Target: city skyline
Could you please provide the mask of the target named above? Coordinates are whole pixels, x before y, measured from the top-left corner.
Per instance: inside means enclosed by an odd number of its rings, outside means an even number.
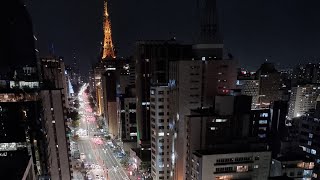
[[[232,54],[239,63],[252,70],[257,68],[266,59],[271,62],[275,62],[282,68],[287,67],[289,62],[296,63],[308,61],[314,61],[320,56],[317,49],[320,48],[320,37],[317,33],[320,27],[316,22],[319,14],[316,8],[320,2],[312,0],[305,3],[297,0],[291,1],[280,1],[256,2],[252,0],[238,2],[234,0],[222,1],[218,1],[224,39],[225,49]],[[79,60],[82,72],[93,62],[97,62],[101,47],[101,42],[103,38],[103,0],[97,1],[87,1],[67,2],[59,1],[45,2],[25,2],[33,20],[34,31],[38,38],[38,46],[41,54],[47,54],[54,43],[55,53],[65,57],[67,63],[72,61],[74,51]],[[185,0],[157,2],[139,1],[109,1],[114,45],[119,56],[133,56],[134,42],[140,40],[160,39],[165,41],[175,36],[180,43],[194,43],[194,35],[198,28],[196,9],[196,2],[191,0]],[[59,8],[59,13],[52,14],[47,12],[48,9],[54,11]]]
[[[252,180],[295,179],[315,180],[320,178],[320,61],[314,57],[314,62],[307,61],[295,62],[295,57],[317,54],[317,31],[315,7],[316,3],[301,3],[297,1],[263,2],[208,0],[186,0],[184,5],[180,0],[172,2],[168,0],[156,2],[142,0],[138,2],[118,4],[122,0],[104,0],[87,3],[83,1],[46,3],[41,8],[48,16],[35,15],[31,16],[23,0],[11,0],[1,17],[3,21],[0,45],[0,179],[17,180],[179,180],[221,180],[248,179]],[[92,4],[97,4],[95,22],[88,14],[93,15]],[[38,31],[37,20],[44,20],[43,29]],[[81,60],[85,56],[95,56],[89,61]],[[127,6],[134,11],[118,11]],[[94,48],[94,42],[99,36],[99,44]],[[48,43],[47,51],[42,51],[43,45]],[[260,58],[264,54],[275,54]],[[239,13],[242,9],[247,15]],[[73,58],[68,58],[70,52]],[[181,20],[188,19],[188,23]]]

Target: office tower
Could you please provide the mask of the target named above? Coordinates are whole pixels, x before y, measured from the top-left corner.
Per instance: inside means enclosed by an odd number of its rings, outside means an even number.
[[[275,101],[271,108],[270,107],[271,117],[271,121],[270,140],[270,144],[272,151],[272,157],[274,158],[278,156],[279,153],[280,155],[281,145],[282,141],[287,138],[288,133],[287,126],[286,128],[286,123],[288,112],[288,101]]]
[[[44,87],[51,88],[61,88],[63,91],[63,96],[67,98],[66,99],[65,106],[68,107],[69,105],[67,97],[68,97],[68,87],[66,78],[65,73],[65,66],[62,57],[48,57],[44,58],[41,58],[41,70],[40,70],[42,78],[42,83]]]
[[[185,132],[186,136],[185,138],[187,142],[186,149],[186,157],[178,157],[181,158],[186,158],[186,179],[204,179],[221,178],[224,176],[231,179],[241,177],[249,177],[253,178],[259,176],[263,177],[262,179],[268,176],[269,162],[271,158],[271,152],[267,149],[266,144],[259,144],[255,139],[251,139],[249,130],[250,122],[251,97],[247,96],[217,96],[215,99],[215,103],[214,108],[193,110],[185,119],[187,124],[187,128]],[[249,159],[253,161],[257,155],[264,158],[259,161],[255,162],[255,164],[262,165],[260,170],[253,171],[253,164],[244,162]],[[236,168],[242,168],[235,165],[237,161],[242,162],[244,167],[242,175]],[[232,159],[228,162],[227,160],[220,165],[215,159]],[[230,169],[222,169],[226,167]]]
[[[133,84],[131,80],[129,79],[131,78],[130,75],[131,70],[129,69],[131,68],[129,62],[125,62],[122,67],[119,67],[118,74],[119,74],[119,78],[117,84],[117,94],[124,94],[126,93],[126,89],[134,85],[134,81]]]
[[[66,122],[67,122],[66,115],[65,99],[63,90],[51,88],[53,89],[43,90],[41,92],[42,103],[44,108],[44,117],[46,130],[48,151],[48,167],[51,179],[56,180],[67,180],[71,179],[71,173],[72,173],[70,169],[71,165],[71,161],[69,145],[70,142],[66,134],[67,127]]]
[[[320,75],[319,77],[320,71],[320,64],[318,63],[309,63],[307,64],[300,64],[296,66],[293,70],[292,81],[292,86],[296,87],[294,86],[309,84],[319,84],[320,82]]]
[[[252,98],[252,104],[251,108],[253,109],[257,108],[258,101],[259,97],[259,81],[256,76],[256,73],[254,72],[249,72],[245,70],[242,70],[238,72],[237,83],[237,88],[241,89],[241,94],[249,96],[253,97]]]
[[[192,153],[197,150],[211,149],[216,147],[217,145],[231,143],[237,139],[249,136],[250,111],[251,103],[251,97],[247,96],[217,96],[215,99],[214,108],[200,108],[192,110],[190,114],[185,116],[185,118],[179,120],[185,122],[185,129],[180,128],[179,131],[183,130],[183,137],[180,137],[179,141],[173,142],[178,144],[174,147],[184,146],[183,148],[177,149],[177,153],[176,164],[179,165],[179,159],[184,159],[183,168],[185,169],[186,179],[190,179],[192,166]],[[180,149],[183,149],[183,153],[178,154]]]
[[[320,92],[320,86],[311,84],[306,84],[308,85],[301,85],[292,88],[291,93],[289,104],[289,108],[288,117],[292,119],[292,118],[301,116],[308,112],[310,110],[315,108],[317,97],[319,96]]]
[[[292,84],[292,69],[282,69],[284,70],[280,70],[280,82],[281,80],[280,90],[281,100],[284,101],[289,101],[291,92]]]
[[[135,69],[135,59],[132,57],[130,57],[129,60],[129,85],[134,86],[135,86],[135,72],[136,74]]]
[[[134,144],[131,142],[137,142],[137,134],[136,113],[136,109],[135,86],[135,77],[134,66],[135,62],[133,62],[133,58],[131,57],[126,60],[122,60],[124,61],[119,66],[119,72],[120,76],[117,84],[117,92],[120,105],[119,104],[120,110],[120,125],[121,139],[126,142],[130,144]]]
[[[136,77],[135,82],[137,101],[137,113],[136,111],[137,119],[137,124],[138,132],[137,137],[140,144],[150,144],[150,86],[155,85],[167,85],[168,81],[168,73],[169,61],[173,61],[181,58],[183,54],[182,51],[185,46],[179,44],[173,40],[167,41],[141,41],[136,43],[135,62],[136,62],[135,67]]]
[[[137,141],[137,136],[136,117],[136,101],[135,97],[128,95],[124,95],[123,100],[121,100],[121,130],[122,134],[121,139],[127,141]]]
[[[170,126],[170,117],[169,110],[170,112],[169,105],[170,104],[169,97],[169,90],[168,86],[152,86],[150,92],[150,96],[151,128],[151,174],[154,179],[161,179],[168,180],[172,179],[173,172],[172,171],[172,132],[173,134],[172,126]]]
[[[259,90],[259,107],[262,108],[267,108],[275,101],[280,100],[281,96],[280,95],[280,82],[281,84],[280,77],[280,73],[275,69],[274,64],[266,62],[264,62],[257,71],[257,75],[259,80],[260,89]]]
[[[185,128],[185,124],[184,120],[185,116],[190,114],[190,110],[202,107],[210,107],[214,102],[214,96],[221,94],[229,94],[231,89],[234,89],[236,82],[236,63],[231,60],[210,60],[206,61],[198,60],[188,60],[189,59],[171,62],[170,63],[169,76],[170,82],[169,80],[170,93],[172,101],[171,104],[171,118],[177,130],[177,136],[175,140],[180,143],[175,145],[177,146],[175,150],[177,157],[176,165],[181,167],[174,167],[178,172],[186,171],[181,169],[182,168],[184,159],[179,157],[184,157],[185,151],[183,144],[187,143],[183,139],[185,135],[183,133]],[[182,177],[182,174],[178,173],[177,177]],[[225,75],[229,73],[229,77]]]
[[[282,156],[272,159],[271,167],[270,168],[270,177],[280,177],[284,175],[290,178],[295,179],[312,179],[312,173],[314,168],[314,164],[313,160],[307,157],[300,153],[289,153]]]
[[[320,153],[320,147],[318,142],[319,132],[318,130],[320,129],[318,117],[316,117],[313,115],[310,115],[306,116],[302,116],[295,119],[295,120],[298,124],[298,140],[297,138],[298,146],[295,147],[298,149],[302,148],[302,150],[305,156],[310,157],[313,161],[315,166],[313,172],[308,171],[308,173],[312,174],[313,178],[317,179],[320,175],[320,167],[319,165],[320,161],[320,157],[318,153],[319,151]]]
[[[271,122],[271,116],[270,109],[255,109],[251,111],[250,133],[252,137],[257,137],[262,141],[267,141],[268,135],[269,137]]]
[[[202,150],[195,151],[192,155],[192,170],[191,174],[190,179],[197,180],[227,179],[248,179],[263,180],[268,179],[269,175],[270,167],[271,153],[263,148],[252,146],[246,144],[241,146],[227,147],[212,151]]]
[[[12,69],[20,69],[26,65],[36,67],[36,59],[35,46],[32,26],[32,22],[29,14],[26,8],[23,3],[19,0],[12,0],[5,3],[5,5],[1,7],[1,12],[6,12],[1,14],[2,26],[0,36],[1,41],[0,46],[0,70],[2,78],[7,76],[12,77],[13,73]],[[23,31],[20,30],[23,29]]]
[[[47,171],[45,144],[41,123],[41,103],[38,96],[39,86],[39,79],[38,72],[36,68],[37,64],[32,26],[32,23],[28,13],[23,3],[17,0],[5,2],[5,5],[0,7],[1,12],[6,12],[1,14],[2,26],[1,24],[0,59],[0,117],[1,121],[0,128],[0,175],[1,179],[6,179],[19,180],[24,178],[32,180],[39,176],[46,175]]]
[[[120,124],[117,112],[117,108],[118,103],[117,102],[116,81],[116,71],[114,70],[107,70],[102,76],[102,86],[104,110],[104,117],[105,117],[109,132],[112,136],[112,138],[119,138],[119,126]]]
[[[44,110],[43,114],[44,124],[46,132],[46,136],[48,147],[48,166],[49,172],[51,179],[64,180],[71,179],[71,175],[70,164],[71,160],[70,157],[69,140],[67,136],[67,128],[66,124],[67,120],[66,116],[67,110],[67,104],[66,83],[64,69],[64,64],[61,58],[50,58],[41,58],[41,71],[43,87],[40,93]]]
[[[93,92],[95,93],[95,97],[97,104],[97,115],[103,115],[104,111],[103,91],[102,79],[102,75],[106,70],[106,68],[101,63],[97,63],[93,70],[94,83],[92,84],[94,84],[93,88],[94,86]]]
[[[35,170],[42,170],[41,168],[45,165],[40,159],[36,159],[40,152],[35,152],[35,149],[43,150],[42,147],[37,147],[41,142],[36,135],[36,125],[39,125],[41,106],[36,92],[32,92],[24,93],[22,88],[19,90],[13,90],[6,93],[2,92],[0,95],[1,97],[0,108],[1,119],[0,152],[1,159],[0,161],[1,165],[0,174],[1,172],[1,177],[9,179],[21,179],[26,171],[29,161],[31,161],[32,169],[32,173],[35,177]],[[38,162],[39,167],[35,166]],[[39,144],[36,141],[39,140]]]

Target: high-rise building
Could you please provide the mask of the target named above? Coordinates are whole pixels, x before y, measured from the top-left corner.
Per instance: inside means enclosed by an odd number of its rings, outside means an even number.
[[[292,88],[291,93],[289,104],[289,108],[288,117],[292,119],[292,118],[301,116],[308,112],[309,110],[314,109],[315,109],[316,101],[318,97],[320,94],[320,86],[318,85],[308,84],[306,85],[301,85]]]
[[[170,105],[169,96],[169,90],[168,86],[152,86],[150,92],[150,101],[151,123],[151,176],[155,179],[161,179],[168,180],[172,179],[173,174],[172,163],[172,138],[173,128],[172,123],[170,126],[170,114],[169,103]]]
[[[191,114],[187,116],[184,120],[188,124],[185,132],[186,150],[186,156],[178,158],[185,158],[186,162],[185,166],[186,172],[186,179],[202,179],[220,177],[228,174],[234,178],[244,176],[259,176],[266,177],[268,174],[269,162],[271,158],[271,153],[267,148],[265,143],[258,144],[257,138],[251,138],[250,127],[251,97],[247,96],[217,96],[215,99],[215,103],[214,108],[193,110]],[[249,170],[243,170],[248,174],[239,174],[236,170],[238,166],[232,166],[233,162],[223,162],[227,165],[219,165],[211,160],[203,164],[199,160],[209,159],[214,157],[217,158],[231,158],[247,156],[253,152],[257,153],[257,156],[266,156],[267,159],[263,158],[263,162],[256,162],[261,164],[266,163],[260,170],[253,173],[251,172],[253,168],[251,163],[245,164]],[[228,171],[221,170],[221,172],[217,172],[219,167],[228,167],[233,167]],[[254,156],[249,156],[254,161]],[[233,161],[242,161],[241,159]],[[206,164],[208,163],[212,163],[212,165]]]
[[[292,80],[292,86],[302,85],[309,84],[319,84],[320,82],[320,64],[318,63],[309,63],[307,64],[300,64],[293,69]]]
[[[271,120],[271,114],[270,109],[253,109],[255,110],[251,110],[251,115],[250,130],[250,134],[251,136],[259,138],[261,141],[265,141],[266,142],[270,132]]]
[[[249,96],[253,97],[252,98],[252,104],[251,108],[253,109],[257,108],[258,101],[259,97],[259,81],[256,76],[256,73],[245,71],[247,70],[240,70],[242,71],[238,72],[237,84],[237,88],[241,89],[241,94]]]
[[[42,104],[44,108],[44,119],[45,123],[46,131],[48,158],[48,167],[51,179],[56,180],[71,180],[71,169],[70,142],[66,134],[67,128],[66,122],[67,122],[66,116],[65,97],[62,89],[49,89],[47,90],[42,90],[41,92]]]
[[[12,77],[14,72],[13,69],[22,69],[25,65],[36,67],[37,59],[36,55],[34,37],[32,25],[32,21],[28,12],[26,8],[23,3],[19,0],[12,0],[5,3],[5,6],[1,6],[1,12],[6,12],[1,14],[2,25],[0,36],[1,41],[0,46],[0,74],[2,78],[8,77]],[[20,30],[23,29],[23,31]]]
[[[305,156],[310,157],[313,161],[315,166],[313,170],[306,171],[315,179],[319,178],[320,174],[320,157],[318,153],[319,151],[320,153],[320,147],[318,141],[319,136],[320,136],[319,132],[320,128],[319,117],[313,116],[315,115],[309,114],[311,115],[306,115],[299,117],[295,119],[298,124],[298,135],[297,139],[298,145],[296,148],[298,149],[302,148],[302,152],[303,151]]]
[[[102,76],[102,87],[103,97],[104,111],[104,116],[106,119],[107,124],[110,136],[111,134],[113,138],[119,138],[119,125],[120,125],[117,108],[118,103],[117,102],[116,81],[116,71],[114,70],[107,70]]]
[[[281,99],[280,87],[281,83],[280,78],[280,74],[276,69],[272,63],[264,62],[260,67],[257,72],[257,76],[259,80],[259,107],[262,108],[268,108],[273,102]]]
[[[41,121],[41,102],[38,95],[40,86],[37,68],[37,61],[31,20],[24,4],[18,0],[14,0],[5,2],[5,6],[0,7],[2,13],[0,18],[2,21],[0,48],[0,115],[1,122],[0,126],[0,175],[1,179],[7,179],[18,180],[26,178],[32,180],[36,179],[36,176],[40,176],[47,175],[47,162],[45,142],[43,128]]]
[[[122,140],[131,141],[137,141],[137,136],[136,117],[136,99],[135,97],[125,96],[121,102],[121,130],[122,134],[121,138]]]
[[[292,69],[284,69],[280,70],[280,79],[281,83],[280,87],[281,101],[289,101],[291,92],[292,84]]]
[[[41,105],[38,96],[37,91],[32,90],[32,86],[27,92],[22,91],[25,89],[16,89],[14,87],[11,89],[7,88],[7,92],[1,92],[0,95],[0,117],[1,121],[0,144],[0,154],[1,158],[0,162],[1,166],[0,172],[2,177],[6,179],[22,179],[22,178],[31,158],[33,171],[35,171],[37,175],[42,175],[46,174],[46,160],[44,143],[41,132],[41,125],[40,121],[41,109]]]
[[[140,144],[150,144],[150,86],[155,85],[167,85],[169,80],[168,75],[169,61],[174,61],[180,59],[183,55],[183,49],[187,46],[178,44],[175,40],[170,40],[168,41],[145,41],[137,42],[136,46],[135,61],[135,71],[136,77],[135,81],[137,104],[136,102],[137,110],[136,114],[137,118],[137,124],[138,132],[137,137]]]
[[[67,97],[68,97],[68,87],[66,78],[65,73],[65,67],[64,62],[62,57],[47,57],[45,58],[41,58],[41,70],[40,70],[42,81],[43,86],[49,88],[59,88],[63,90],[63,96],[67,98],[66,99],[65,106],[68,107],[69,105]]]
[[[270,167],[271,153],[264,148],[262,148],[248,144],[242,144],[242,145],[223,147],[212,151],[204,150],[200,150],[193,152],[192,161],[191,168],[192,166],[190,179],[196,180],[229,179],[244,179],[263,180],[268,179],[269,175]]]
[[[295,179],[310,179],[314,178],[312,173],[314,168],[314,164],[313,160],[307,157],[300,153],[291,153],[293,152],[281,156],[271,160],[272,161],[270,169],[270,177],[280,177],[284,175],[285,175],[290,178]]]
[[[185,163],[183,158],[178,157],[185,157],[186,149],[185,150],[184,134],[186,125],[184,120],[185,116],[189,115],[191,109],[196,109],[200,107],[209,107],[213,105],[216,96],[220,94],[223,95],[229,94],[236,84],[236,63],[232,60],[210,60],[206,61],[200,60],[189,60],[187,59],[178,61],[170,62],[169,77],[169,81],[170,93],[172,101],[170,106],[171,110],[171,118],[177,131],[177,136],[174,140],[180,144],[175,143],[176,148],[175,151],[177,158],[175,171],[182,172],[174,175],[177,177],[183,177],[185,170],[182,169]]]
[[[72,173],[70,163],[71,165],[70,146],[69,137],[67,137],[67,124],[66,126],[67,119],[66,115],[67,111],[67,90],[66,79],[64,71],[64,64],[61,58],[41,58],[41,68],[42,82],[43,86],[40,94],[42,101],[42,105],[44,109],[43,113],[44,125],[46,133],[48,157],[48,169],[51,179],[60,180],[65,180],[71,179],[71,175]]]

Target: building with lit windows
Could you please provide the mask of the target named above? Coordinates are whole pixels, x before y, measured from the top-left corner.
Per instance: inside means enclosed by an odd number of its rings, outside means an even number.
[[[259,98],[259,81],[256,77],[256,73],[254,72],[249,72],[245,70],[242,70],[238,72],[237,83],[237,88],[241,89],[241,94],[243,95],[252,96],[252,107],[250,108],[254,109],[258,107],[257,106]]]
[[[2,13],[1,17],[2,21],[0,48],[0,175],[1,179],[19,180],[24,179],[31,180],[48,175],[47,167],[46,146],[41,118],[42,107],[41,106],[41,101],[38,95],[39,94],[40,82],[37,67],[38,63],[36,55],[36,50],[34,42],[36,38],[33,34],[31,19],[24,4],[19,0],[12,0],[5,2],[5,5],[0,7]]]
[[[319,118],[320,118],[319,114],[320,110],[320,101],[319,101],[316,108],[315,112],[308,112],[307,114],[300,117],[294,119],[294,120],[297,124],[298,129],[297,136],[297,140],[299,148],[299,149],[302,148],[302,150],[305,156],[308,157],[313,160],[315,166],[312,175],[315,179],[320,177],[320,146],[318,142],[319,142],[320,136],[320,123]]]
[[[309,63],[307,64],[300,64],[293,69],[292,80],[292,86],[295,86],[309,84],[319,84],[320,82],[320,64],[318,63]]]
[[[290,97],[288,117],[290,118],[299,117],[303,115],[312,109],[315,109],[317,99],[320,94],[320,86],[318,85],[312,84],[308,84],[306,85],[301,85],[292,88]]]
[[[67,97],[68,97],[66,87],[67,89],[64,65],[62,58],[55,58],[51,57],[49,58],[41,58],[41,78],[43,82],[43,86],[41,90],[40,95],[42,101],[43,113],[43,125],[45,129],[47,143],[48,163],[48,171],[51,179],[56,180],[68,180],[72,178],[71,162],[70,143],[69,138],[67,135],[67,104],[68,106]]]
[[[251,117],[249,129],[250,130],[250,134],[252,137],[256,137],[260,139],[259,140],[263,141],[267,141],[267,139],[270,133],[271,119],[271,114],[270,109],[253,109],[255,110],[251,110]]]
[[[312,159],[308,158],[300,153],[292,153],[292,152],[276,158],[271,161],[270,173],[270,177],[277,177],[286,176],[290,178],[297,179],[312,179],[313,175],[314,163]]]
[[[170,105],[169,96],[169,90],[168,86],[153,86],[150,91],[150,95],[151,129],[151,174],[154,179],[158,179],[169,180],[173,178],[172,165],[172,136],[173,130],[170,124],[169,103]]]
[[[43,86],[50,88],[58,88],[62,89],[63,94],[66,98],[66,102],[65,104],[67,108],[69,106],[68,99],[68,86],[66,77],[65,72],[65,67],[64,62],[62,57],[56,57],[52,56],[52,57],[41,58],[41,67],[40,71],[42,80]]]
[[[214,104],[216,95],[226,95],[231,93],[231,90],[235,88],[236,82],[236,63],[232,60],[188,60],[183,60],[171,62],[170,61],[169,76],[170,99],[173,99],[170,103],[171,115],[172,123],[175,127],[177,135],[174,138],[175,143],[174,153],[177,159],[176,164],[175,171],[180,173],[174,175],[180,178],[185,174],[186,169],[184,168],[185,164],[185,159],[179,157],[186,157],[186,146],[185,137],[186,125],[184,119],[187,115],[190,115],[190,110],[205,107],[210,107]]]
[[[140,41],[136,43],[135,62],[135,83],[137,103],[136,102],[137,136],[138,144],[141,145],[146,144],[148,147],[150,144],[150,86],[157,85],[167,85],[169,81],[169,73],[168,75],[169,62],[172,61],[180,60],[184,54],[182,52],[186,45],[179,44],[174,40],[151,40],[149,41]]]
[[[108,131],[112,138],[119,138],[120,126],[119,128],[120,123],[120,119],[118,116],[118,111],[117,92],[116,81],[117,79],[116,68],[113,70],[108,70],[108,68],[104,74],[102,74],[102,84],[101,82],[103,97],[102,95],[103,107],[103,118],[104,116],[107,124],[108,130]]]
[[[260,149],[256,147],[252,146],[250,147],[249,145],[245,147],[242,144],[242,147],[238,146],[225,148],[220,148],[219,150],[209,151],[203,150],[195,151],[192,156],[191,173],[190,180],[211,180],[213,179],[218,180],[244,179],[261,180],[266,180],[269,176],[271,156],[271,152],[264,149]]]
[[[125,140],[130,141],[134,141],[136,142],[137,135],[136,118],[136,99],[133,97],[124,97],[123,103],[120,105],[122,106],[121,110],[123,110],[121,113],[122,135],[122,139]]]
[[[67,129],[67,125],[66,124],[67,120],[66,115],[65,98],[63,90],[59,89],[49,89],[47,90],[42,90],[41,92],[42,104],[44,108],[43,116],[44,120],[44,126],[46,127],[46,131],[48,159],[48,169],[50,176],[52,180],[70,180],[72,172],[71,169],[71,162],[70,143],[69,138],[66,133]]]
[[[281,99],[281,93],[280,89],[281,85],[281,81],[280,74],[272,63],[264,62],[257,71],[257,75],[259,82],[259,100],[258,107],[261,108],[269,108],[272,103]]]

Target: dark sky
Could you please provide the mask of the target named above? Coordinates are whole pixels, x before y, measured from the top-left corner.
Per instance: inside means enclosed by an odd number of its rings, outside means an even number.
[[[320,56],[320,1],[316,0],[218,0],[221,21],[223,28],[225,47],[228,52],[232,53],[243,67],[256,68],[267,58],[272,62],[276,62],[282,67],[308,60],[313,60]],[[102,26],[103,0],[27,0],[27,6],[31,14],[38,39],[38,45],[42,55],[47,55],[50,44],[54,44],[56,55],[64,56],[67,63],[72,62],[72,53],[76,52],[82,70],[86,70],[91,63],[97,59],[102,39]],[[197,30],[196,7],[196,0],[110,0],[109,8],[112,22],[113,40],[120,56],[133,55],[132,49],[135,41],[143,39],[169,39],[174,36],[181,42],[190,43],[194,40],[194,35]]]

